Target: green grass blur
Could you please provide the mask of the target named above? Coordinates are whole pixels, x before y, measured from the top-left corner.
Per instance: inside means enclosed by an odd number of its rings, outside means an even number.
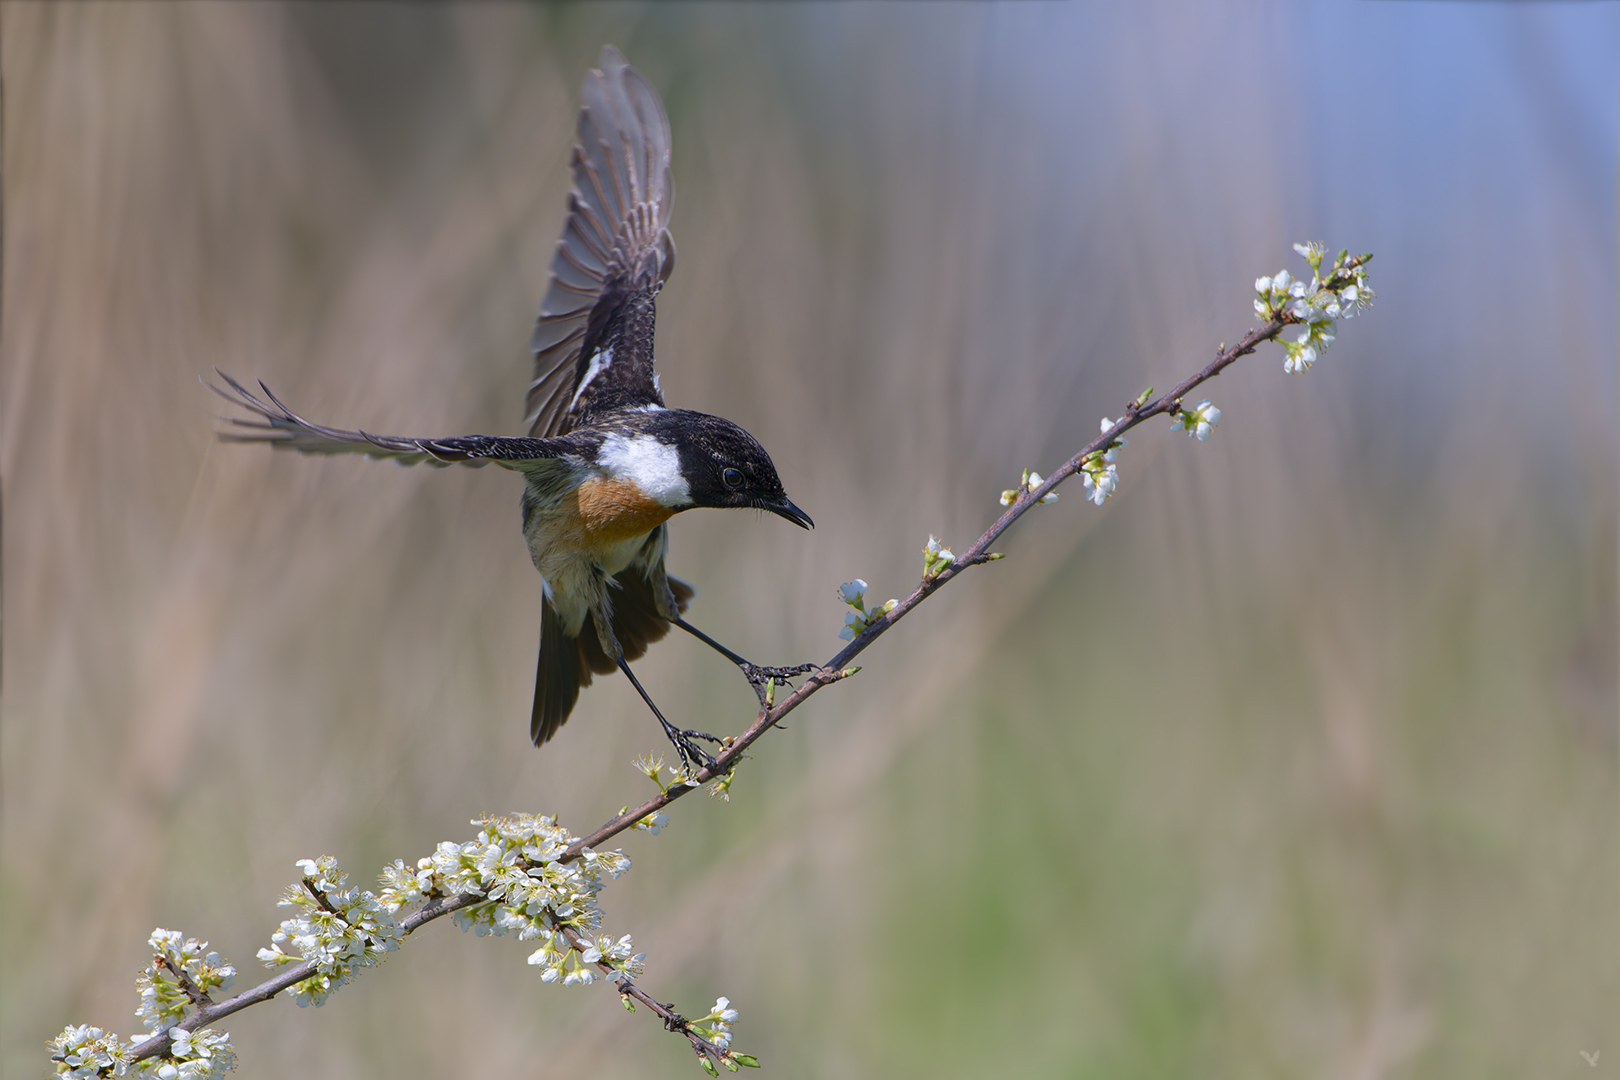
[[[1498,163],[1513,124],[1471,114],[1402,127],[1428,100],[1404,96],[1430,64],[1443,82],[1446,50],[1414,58],[1388,43],[1456,33],[1465,45],[1531,39],[1580,53],[1581,20],[1354,4],[1323,67],[1368,81],[1324,128],[1288,95],[1320,83],[1328,6],[1216,13],[1188,6],[5,4],[3,873],[0,873],[0,1073],[37,1075],[47,1040],[70,1021],[130,1032],[146,938],[155,925],[211,940],[252,985],[296,859],[331,853],[362,883],[384,862],[469,835],[486,812],[546,811],[581,833],[650,791],[628,762],[662,739],[622,679],[589,688],[563,734],[540,752],[526,741],[541,588],[517,529],[517,481],[500,471],[403,469],[220,444],[198,381],[217,365],[321,420],[390,434],[516,433],[529,360],[525,347],[567,191],[576,90],[602,43],[612,41],[661,89],[674,125],[678,268],[659,301],[662,383],[671,402],[736,420],[767,445],[794,500],[817,521],[813,534],[760,515],[689,514],[675,523],[671,567],[698,587],[692,618],[765,663],[827,658],[838,648],[836,585],[859,575],[878,597],[904,595],[931,532],[960,547],[989,524],[1022,467],[1049,472],[1149,382],[1163,389],[1250,326],[1250,281],[1294,260],[1294,240],[1371,250],[1380,300],[1301,378],[1284,377],[1280,349],[1244,362],[1207,388],[1226,418],[1205,445],[1153,425],[1134,434],[1106,508],[1074,488],[1018,525],[1007,558],[936,597],[761,745],[724,804],[697,796],[661,836],[624,838],[636,869],[606,893],[608,927],[649,952],[645,988],[694,1015],[723,993],[742,1011],[736,1042],[776,1076],[1515,1077],[1596,1075],[1579,1053],[1619,1062],[1613,207],[1593,208],[1584,128],[1544,133],[1540,167]],[[604,989],[539,984],[523,945],[434,926],[316,1012],[272,1001],[226,1023],[248,1076],[694,1075],[681,1042]],[[670,715],[708,730],[740,730],[752,693],[721,660],[671,639],[639,666]],[[1503,70],[1506,101],[1565,116],[1534,71]],[[1436,161],[1479,180],[1462,190],[1435,179]]]

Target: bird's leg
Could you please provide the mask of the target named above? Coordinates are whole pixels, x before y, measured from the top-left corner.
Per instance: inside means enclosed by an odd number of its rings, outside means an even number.
[[[692,740],[702,739],[718,744],[722,742],[720,738],[711,734],[676,727],[666,719],[634,675],[621,655],[617,660],[617,664],[658,719],[666,735],[675,747],[682,763],[695,773],[700,767],[713,767],[715,759]]]
[[[803,664],[779,667],[756,665],[721,644],[677,615],[669,621],[707,644],[738,666],[755,690],[763,708],[767,706],[771,682],[780,682],[785,686],[789,678],[810,673],[818,669],[816,664]]]

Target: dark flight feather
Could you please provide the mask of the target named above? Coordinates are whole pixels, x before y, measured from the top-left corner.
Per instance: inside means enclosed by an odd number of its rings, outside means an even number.
[[[673,200],[668,119],[656,91],[609,45],[584,83],[573,164],[574,186],[568,201],[569,216],[552,262],[550,286],[542,302],[531,346],[536,361],[526,400],[526,419],[531,437],[562,435],[593,412],[662,402],[654,378],[652,348],[653,298],[673,267],[675,251],[668,229]]]
[[[551,460],[582,452],[600,442],[600,437],[581,435],[546,439],[528,437],[466,436],[435,438],[389,436],[330,427],[310,422],[287,408],[262,382],[258,385],[268,400],[261,399],[224,372],[217,372],[230,389],[207,385],[225,399],[264,418],[260,420],[225,418],[234,427],[219,434],[223,441],[268,443],[275,447],[315,454],[360,453],[375,458],[388,458],[407,465],[425,463],[438,468],[458,464],[476,468],[492,462],[520,469],[523,463]]]

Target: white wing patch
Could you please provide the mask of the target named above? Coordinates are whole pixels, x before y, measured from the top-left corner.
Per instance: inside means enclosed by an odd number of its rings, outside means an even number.
[[[604,349],[600,349],[594,354],[570,404],[567,411],[571,412],[578,402],[580,397],[598,374],[612,363],[613,357],[613,349],[609,347]]]
[[[611,434],[603,442],[597,457],[598,464],[611,478],[631,480],[650,497],[667,507],[677,508],[691,505],[690,489],[680,470],[679,453],[674,446],[661,442],[652,436],[641,434],[630,436]]]

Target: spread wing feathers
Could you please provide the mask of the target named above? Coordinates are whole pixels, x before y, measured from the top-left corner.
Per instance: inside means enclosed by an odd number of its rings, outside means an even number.
[[[566,433],[577,418],[574,408],[583,386],[599,378],[605,368],[620,397],[661,404],[653,378],[649,332],[645,349],[615,349],[604,331],[630,300],[644,300],[650,332],[651,299],[674,266],[674,245],[667,228],[673,201],[669,123],[658,94],[615,48],[607,45],[584,83],[573,162],[574,186],[568,200],[568,217],[552,263],[550,285],[542,302],[531,346],[535,359],[534,377],[526,396],[526,419],[530,436],[545,437]]]
[[[219,433],[222,440],[238,442],[260,442],[313,454],[360,453],[376,458],[390,458],[406,465],[424,462],[437,468],[459,463],[478,468],[492,461],[515,468],[527,461],[555,459],[578,450],[577,440],[464,436],[437,439],[378,435],[324,426],[307,421],[287,408],[261,381],[258,386],[268,400],[261,399],[230,376],[215,369],[230,389],[207,385],[231,403],[252,412],[263,419],[225,418],[233,427]]]
[[[617,664],[603,651],[592,615],[587,615],[577,639],[565,636],[549,597],[543,601],[541,641],[530,735],[537,747],[550,739],[568,718],[581,688],[590,684],[594,674],[609,674],[617,670]],[[612,603],[612,627],[627,662],[642,658],[650,645],[666,636],[671,624],[658,613],[651,582],[639,573],[625,573],[613,582]],[[680,612],[684,612],[696,593],[691,586],[677,578],[666,578]]]

